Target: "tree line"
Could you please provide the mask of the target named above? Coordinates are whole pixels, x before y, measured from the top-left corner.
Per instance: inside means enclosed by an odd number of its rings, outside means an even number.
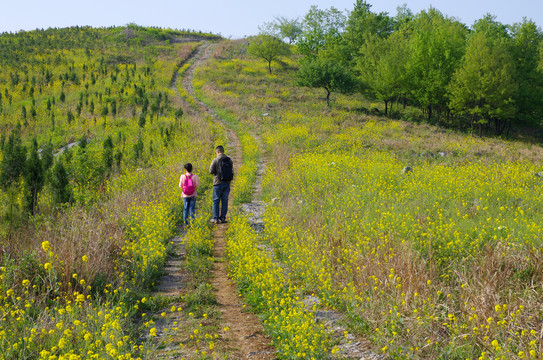
[[[377,13],[371,11],[371,5],[363,0],[357,0],[353,10],[344,13],[332,7],[324,10],[313,5],[301,20],[279,17],[261,27],[259,35],[249,43],[248,52],[271,62],[291,53],[290,43],[299,55],[299,69],[296,76],[297,85],[326,89],[328,103],[332,92],[358,92],[384,103],[384,115],[396,116],[409,106],[419,108],[428,120],[442,125],[503,135],[514,126],[541,128],[543,109],[543,32],[534,22],[525,18],[522,22],[511,25],[502,24],[489,14],[478,20],[470,27],[432,7],[415,15],[405,5],[398,7],[396,17],[385,12]]]

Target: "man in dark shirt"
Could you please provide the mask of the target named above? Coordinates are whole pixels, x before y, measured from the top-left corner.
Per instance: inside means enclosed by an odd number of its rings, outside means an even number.
[[[213,216],[212,223],[227,223],[226,216],[228,208],[228,199],[230,191],[230,184],[231,180],[221,180],[221,176],[219,166],[222,161],[229,160],[230,168],[232,164],[231,160],[225,155],[223,146],[220,145],[216,147],[216,153],[217,157],[212,160],[209,172],[214,175],[213,184]],[[233,175],[233,169],[232,171],[232,177]]]

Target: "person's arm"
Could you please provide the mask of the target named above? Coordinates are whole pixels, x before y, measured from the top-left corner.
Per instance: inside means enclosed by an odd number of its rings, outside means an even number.
[[[199,186],[199,178],[198,176],[194,174],[193,176],[194,182],[195,190],[197,190]]]
[[[181,175],[179,183],[179,187],[182,188],[183,184],[184,177],[183,179],[183,176],[185,175]]]
[[[216,166],[217,162],[217,158],[214,158],[211,163],[210,168],[209,170],[210,174],[215,175],[217,174]]]

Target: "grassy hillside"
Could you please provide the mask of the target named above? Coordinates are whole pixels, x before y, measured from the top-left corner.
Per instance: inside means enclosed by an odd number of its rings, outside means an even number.
[[[541,358],[542,259],[541,234],[542,212],[541,147],[532,144],[456,133],[433,126],[372,116],[356,110],[378,107],[357,95],[336,95],[331,108],[326,107],[324,90],[309,90],[295,86],[295,63],[288,61],[270,75],[266,62],[248,57],[245,42],[230,42],[217,49],[213,61],[199,71],[196,83],[202,96],[260,139],[268,163],[263,185],[267,205],[264,237],[258,237],[238,219],[230,235],[233,275],[247,298],[261,313],[275,344],[284,358],[325,357],[335,352],[334,345],[326,341],[325,330],[308,324],[299,313],[301,301],[311,296],[319,298],[319,309],[335,309],[344,314],[346,324],[354,333],[370,339],[376,352],[396,358]],[[274,260],[261,250],[262,243],[273,248]]]
[[[80,28],[52,29],[0,35],[0,126],[1,130],[0,245],[1,264],[0,285],[0,359],[141,358],[151,349],[141,337],[143,331],[148,333],[154,321],[140,321],[147,308],[140,301],[152,287],[168,255],[168,240],[176,229],[183,208],[177,185],[183,162],[191,161],[196,169],[207,166],[215,141],[222,141],[224,134],[209,121],[184,113],[174,80],[185,69],[190,56],[203,40],[214,40],[217,36],[141,27],[130,25],[123,28]],[[202,175],[201,192],[210,186],[210,177]]]
[[[541,321],[543,304],[542,201],[542,148],[532,143],[474,136],[421,123],[379,117],[383,106],[357,95],[332,94],[331,107],[326,104],[324,90],[296,87],[297,62],[286,58],[270,74],[267,62],[247,56],[247,40],[217,42],[208,62],[196,71],[194,83],[197,96],[215,109],[240,139],[244,159],[232,192],[237,204],[250,201],[256,191],[265,200],[264,228],[259,234],[239,209],[232,209],[227,241],[230,272],[247,304],[259,314],[280,359],[318,359],[343,358],[341,343],[354,337],[368,339],[374,352],[398,359],[459,358],[542,358]],[[215,145],[228,143],[224,128],[209,117],[188,110],[195,101],[176,81],[191,63],[191,56],[203,41],[218,39],[214,36],[130,25],[122,28],[77,28],[44,30],[0,35],[0,217],[0,359],[151,358],[155,356],[157,328],[152,312],[168,301],[148,297],[171,249],[168,241],[179,223],[182,205],[177,184],[183,163],[190,161],[201,178],[201,195],[211,187],[211,177],[205,174]],[[169,338],[184,337],[192,358],[226,358],[219,337],[221,316],[213,304],[213,291],[208,283],[213,261],[213,244],[205,210],[184,238],[193,291],[184,298],[186,323],[165,331]],[[318,312],[340,314],[344,341],[314,318]],[[261,189],[253,189],[260,165],[266,165]],[[406,108],[403,119],[419,119],[419,109]],[[209,208],[210,196],[204,195],[203,207]]]

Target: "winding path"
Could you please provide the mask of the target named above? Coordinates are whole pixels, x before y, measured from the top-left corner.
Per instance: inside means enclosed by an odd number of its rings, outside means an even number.
[[[260,320],[241,303],[235,285],[228,277],[228,262],[226,254],[226,247],[225,234],[230,224],[217,224],[213,234],[214,248],[214,266],[211,280],[222,317],[221,326],[231,329],[222,336],[228,344],[230,359],[257,359],[268,360],[275,359],[275,350],[270,344],[270,340],[264,333]],[[237,136],[212,109],[196,98],[192,83],[194,76],[195,70],[209,59],[210,54],[213,50],[214,44],[204,43],[192,57],[192,64],[185,73],[182,80],[182,85],[186,92],[195,100],[196,106],[191,106],[189,110],[192,113],[210,116],[222,124],[225,128],[229,142],[225,147],[234,162],[235,172],[239,173],[242,160],[242,151],[241,144]],[[158,291],[155,295],[166,296],[183,295],[184,277],[181,267],[184,250],[178,235],[172,239],[174,243],[175,255],[170,257],[165,268],[166,273],[161,280]],[[169,348],[161,355],[156,355],[160,358],[167,356]],[[229,209],[232,209],[232,195],[229,199]],[[176,87],[176,77],[171,87]],[[234,181],[232,187],[236,186]]]
[[[229,224],[218,224],[213,235],[215,246],[214,250],[215,264],[212,275],[212,284],[216,291],[216,296],[224,321],[224,325],[230,328],[228,335],[229,339],[234,345],[236,353],[232,354],[237,359],[274,359],[274,349],[269,345],[270,341],[264,334],[260,321],[254,314],[245,310],[240,300],[234,284],[228,277],[227,270],[228,265],[226,251],[225,234]],[[183,81],[183,86],[188,93],[194,97],[194,91],[192,85],[192,81],[195,69],[207,60],[213,48],[213,45],[204,45],[196,55],[193,65],[188,69],[187,74]],[[230,142],[226,148],[234,162],[235,170],[238,174],[242,159],[242,153],[241,144],[236,134],[223,123],[227,130],[227,135]],[[200,101],[196,100],[200,111],[206,112],[222,122],[215,112]],[[232,209],[232,195],[229,199],[229,209]]]

